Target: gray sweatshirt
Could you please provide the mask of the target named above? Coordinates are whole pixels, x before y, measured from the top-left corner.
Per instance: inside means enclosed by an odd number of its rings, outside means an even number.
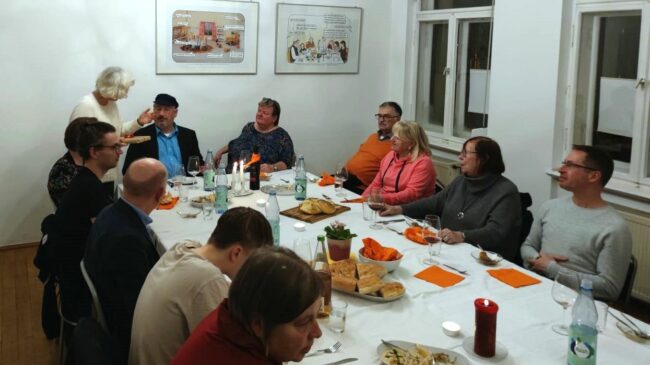
[[[511,181],[501,175],[487,174],[476,178],[470,178],[462,175],[453,180],[444,190],[432,196],[401,206],[405,215],[415,218],[421,218],[428,214],[436,214],[441,216],[441,227],[464,232],[466,242],[474,245],[479,244],[483,249],[497,252],[510,261],[514,260],[520,243],[519,239],[521,223],[521,215],[520,200],[517,188]]]
[[[578,273],[579,280],[589,278],[593,283],[593,291],[594,297],[605,300],[616,300],[623,286],[631,255],[632,245],[631,234],[624,219],[610,206],[599,208],[583,208],[576,205],[570,196],[547,201],[540,207],[540,211],[532,226],[531,231],[521,249],[522,257],[526,266],[529,267],[527,260],[536,258],[540,251],[569,257],[567,262],[553,262],[547,267],[545,275],[552,279],[556,276],[560,268],[564,267]]]

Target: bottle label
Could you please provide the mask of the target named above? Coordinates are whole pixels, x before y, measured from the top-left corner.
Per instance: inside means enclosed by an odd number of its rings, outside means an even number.
[[[572,324],[569,330],[569,349],[567,359],[568,364],[573,365],[589,365],[597,363],[596,361],[597,330],[586,325]]]
[[[306,197],[306,180],[304,179],[300,179],[296,178],[295,181],[295,198],[299,200],[304,200]]]
[[[214,182],[214,178],[215,174],[213,170],[206,170],[204,173],[204,190],[206,191],[210,191],[214,190],[214,186],[215,186]]]

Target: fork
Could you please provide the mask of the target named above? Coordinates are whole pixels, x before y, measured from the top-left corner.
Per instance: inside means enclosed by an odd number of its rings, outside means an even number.
[[[385,225],[385,229],[386,228],[400,235],[403,235],[403,232],[389,225]]]
[[[338,341],[328,348],[322,349],[317,350],[306,354],[305,357],[315,356],[315,355],[327,353],[328,354],[332,353],[336,353],[340,348],[343,344],[339,341]]]
[[[639,331],[628,324],[627,321],[622,320],[621,318],[616,315],[610,310],[608,310],[608,313],[612,316],[620,323],[631,330],[635,335],[641,338],[645,339],[649,339],[650,335],[647,334],[642,331]],[[623,314],[623,312],[620,313]]]
[[[627,326],[630,328],[636,333],[638,337],[645,338],[650,338],[650,335],[648,334],[644,331],[638,326],[636,324],[633,320],[623,312],[619,313],[634,327]]]

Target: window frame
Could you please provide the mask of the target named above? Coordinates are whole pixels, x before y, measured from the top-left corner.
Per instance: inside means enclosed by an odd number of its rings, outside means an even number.
[[[454,136],[454,115],[456,108],[456,85],[457,59],[460,52],[457,48],[458,43],[459,21],[485,19],[494,20],[494,6],[488,6],[422,11],[420,6],[421,0],[413,1],[412,10],[415,15],[411,31],[411,45],[409,55],[410,62],[407,63],[407,85],[405,95],[406,104],[408,108],[408,115],[416,116],[418,65],[420,53],[419,45],[420,27],[422,23],[448,23],[447,72],[445,88],[445,106],[443,128],[442,133],[427,130],[426,133],[431,145],[437,148],[454,152],[459,152],[467,138],[458,137]],[[487,98],[489,99],[489,88]]]
[[[584,15],[608,15],[635,11],[641,13],[641,24],[639,46],[639,60],[637,68],[637,80],[646,79],[645,84],[635,94],[634,122],[632,132],[633,137],[629,164],[624,162],[614,162],[619,166],[629,166],[629,172],[615,171],[606,189],[617,194],[636,197],[647,201],[650,188],[650,85],[648,78],[650,68],[650,2],[635,0],[614,3],[609,1],[595,0],[576,0],[573,10],[567,81],[566,89],[567,93],[567,111],[565,115],[561,158],[569,152],[574,142],[575,123],[578,80],[580,64],[580,56],[581,34]],[[593,105],[596,95],[594,82],[591,75],[595,72],[593,66],[590,71],[587,117],[588,123],[585,134],[586,141],[591,141],[593,129]],[[590,63],[598,62],[593,56],[598,50],[593,48]],[[597,25],[592,31],[598,32]]]

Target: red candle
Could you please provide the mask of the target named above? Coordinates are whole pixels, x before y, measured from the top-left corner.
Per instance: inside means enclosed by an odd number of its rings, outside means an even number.
[[[490,300],[482,298],[477,298],[474,303],[475,307],[475,325],[474,348],[474,352],[478,355],[485,357],[492,357],[495,355],[496,335],[496,328],[498,305],[494,302]]]

